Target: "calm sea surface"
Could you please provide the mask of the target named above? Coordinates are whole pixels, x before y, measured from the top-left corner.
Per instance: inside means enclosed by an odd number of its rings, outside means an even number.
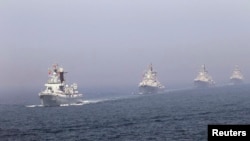
[[[207,141],[207,124],[250,124],[250,85],[243,85],[241,86],[229,86],[206,89],[195,89],[170,91],[163,94],[139,96],[133,95],[127,97],[114,100],[101,100],[82,105],[74,106],[46,107],[19,105],[0,105],[0,141],[38,141],[42,140],[53,141],[113,141],[199,141]]]

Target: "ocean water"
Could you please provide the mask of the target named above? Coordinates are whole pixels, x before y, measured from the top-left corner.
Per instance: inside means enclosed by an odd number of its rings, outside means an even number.
[[[88,99],[84,105],[66,105],[59,107],[42,107],[38,105],[18,105],[8,104],[0,105],[0,141],[38,141],[42,140],[51,141],[113,141],[207,141],[207,124],[250,124],[250,85],[242,85],[240,86],[228,86],[205,89],[187,89],[168,91],[166,93],[153,95],[129,95],[125,97],[113,99],[111,98],[103,100],[103,99],[92,101]]]

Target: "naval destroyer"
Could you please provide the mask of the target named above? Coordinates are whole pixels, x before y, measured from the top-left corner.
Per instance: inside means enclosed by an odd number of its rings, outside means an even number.
[[[194,80],[194,84],[195,86],[200,88],[205,87],[209,87],[214,86],[215,83],[210,75],[209,76],[207,69],[206,71],[205,65],[202,65],[201,69],[198,74],[196,78]]]
[[[153,70],[153,67],[151,63],[148,68],[143,75],[143,78],[141,82],[140,81],[138,88],[139,86],[139,94],[153,94],[158,93],[163,91],[165,87],[158,81],[157,76],[157,72]]]
[[[244,77],[243,76],[241,71],[237,65],[236,65],[234,69],[230,78],[231,85],[232,84],[242,84],[243,82]]]
[[[58,66],[56,63],[52,68],[49,68],[49,78],[47,82],[46,84],[45,82],[45,90],[39,93],[39,97],[43,106],[59,106],[65,104],[73,104],[82,103],[82,97],[83,95],[78,92],[76,83],[74,83],[71,85],[70,86],[65,83],[64,74],[67,72],[64,72],[63,68]]]

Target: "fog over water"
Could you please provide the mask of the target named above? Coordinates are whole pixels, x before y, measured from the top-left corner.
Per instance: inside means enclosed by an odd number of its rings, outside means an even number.
[[[64,67],[65,71],[70,72],[65,76],[68,83],[76,82],[83,89],[132,87],[136,88],[142,77],[142,73],[151,62],[158,73],[159,81],[168,88],[191,86],[202,64],[206,64],[209,73],[218,84],[228,83],[234,65],[239,65],[245,77],[246,82],[250,82],[250,66],[249,59],[250,45],[249,41],[250,33],[250,2],[246,0],[238,1],[224,0],[200,1],[196,0],[182,1],[172,1],[160,0],[156,1],[146,0],[126,0],[118,1],[112,0],[98,1],[88,0],[84,1],[80,0],[68,1],[69,0],[37,1],[26,0],[20,1],[16,0],[0,1],[0,89],[5,90],[16,90],[43,89],[47,78],[47,70],[54,62]],[[0,93],[1,97],[7,94]]]

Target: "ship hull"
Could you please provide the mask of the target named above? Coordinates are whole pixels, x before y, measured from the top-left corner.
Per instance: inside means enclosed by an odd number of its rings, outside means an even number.
[[[194,81],[194,83],[195,87],[200,88],[207,88],[213,86],[210,82],[202,81],[196,80],[198,81]]]
[[[242,79],[232,78],[234,79],[230,79],[230,82],[235,85],[242,84],[243,83]]]
[[[159,93],[163,91],[163,88],[156,87],[150,86],[140,86],[139,89],[139,94],[155,94]]]
[[[72,97],[73,96],[67,95],[63,95],[47,94],[41,94],[39,95],[41,102],[41,104],[44,106],[59,106],[65,104],[73,104],[82,103],[82,97],[81,95]]]

